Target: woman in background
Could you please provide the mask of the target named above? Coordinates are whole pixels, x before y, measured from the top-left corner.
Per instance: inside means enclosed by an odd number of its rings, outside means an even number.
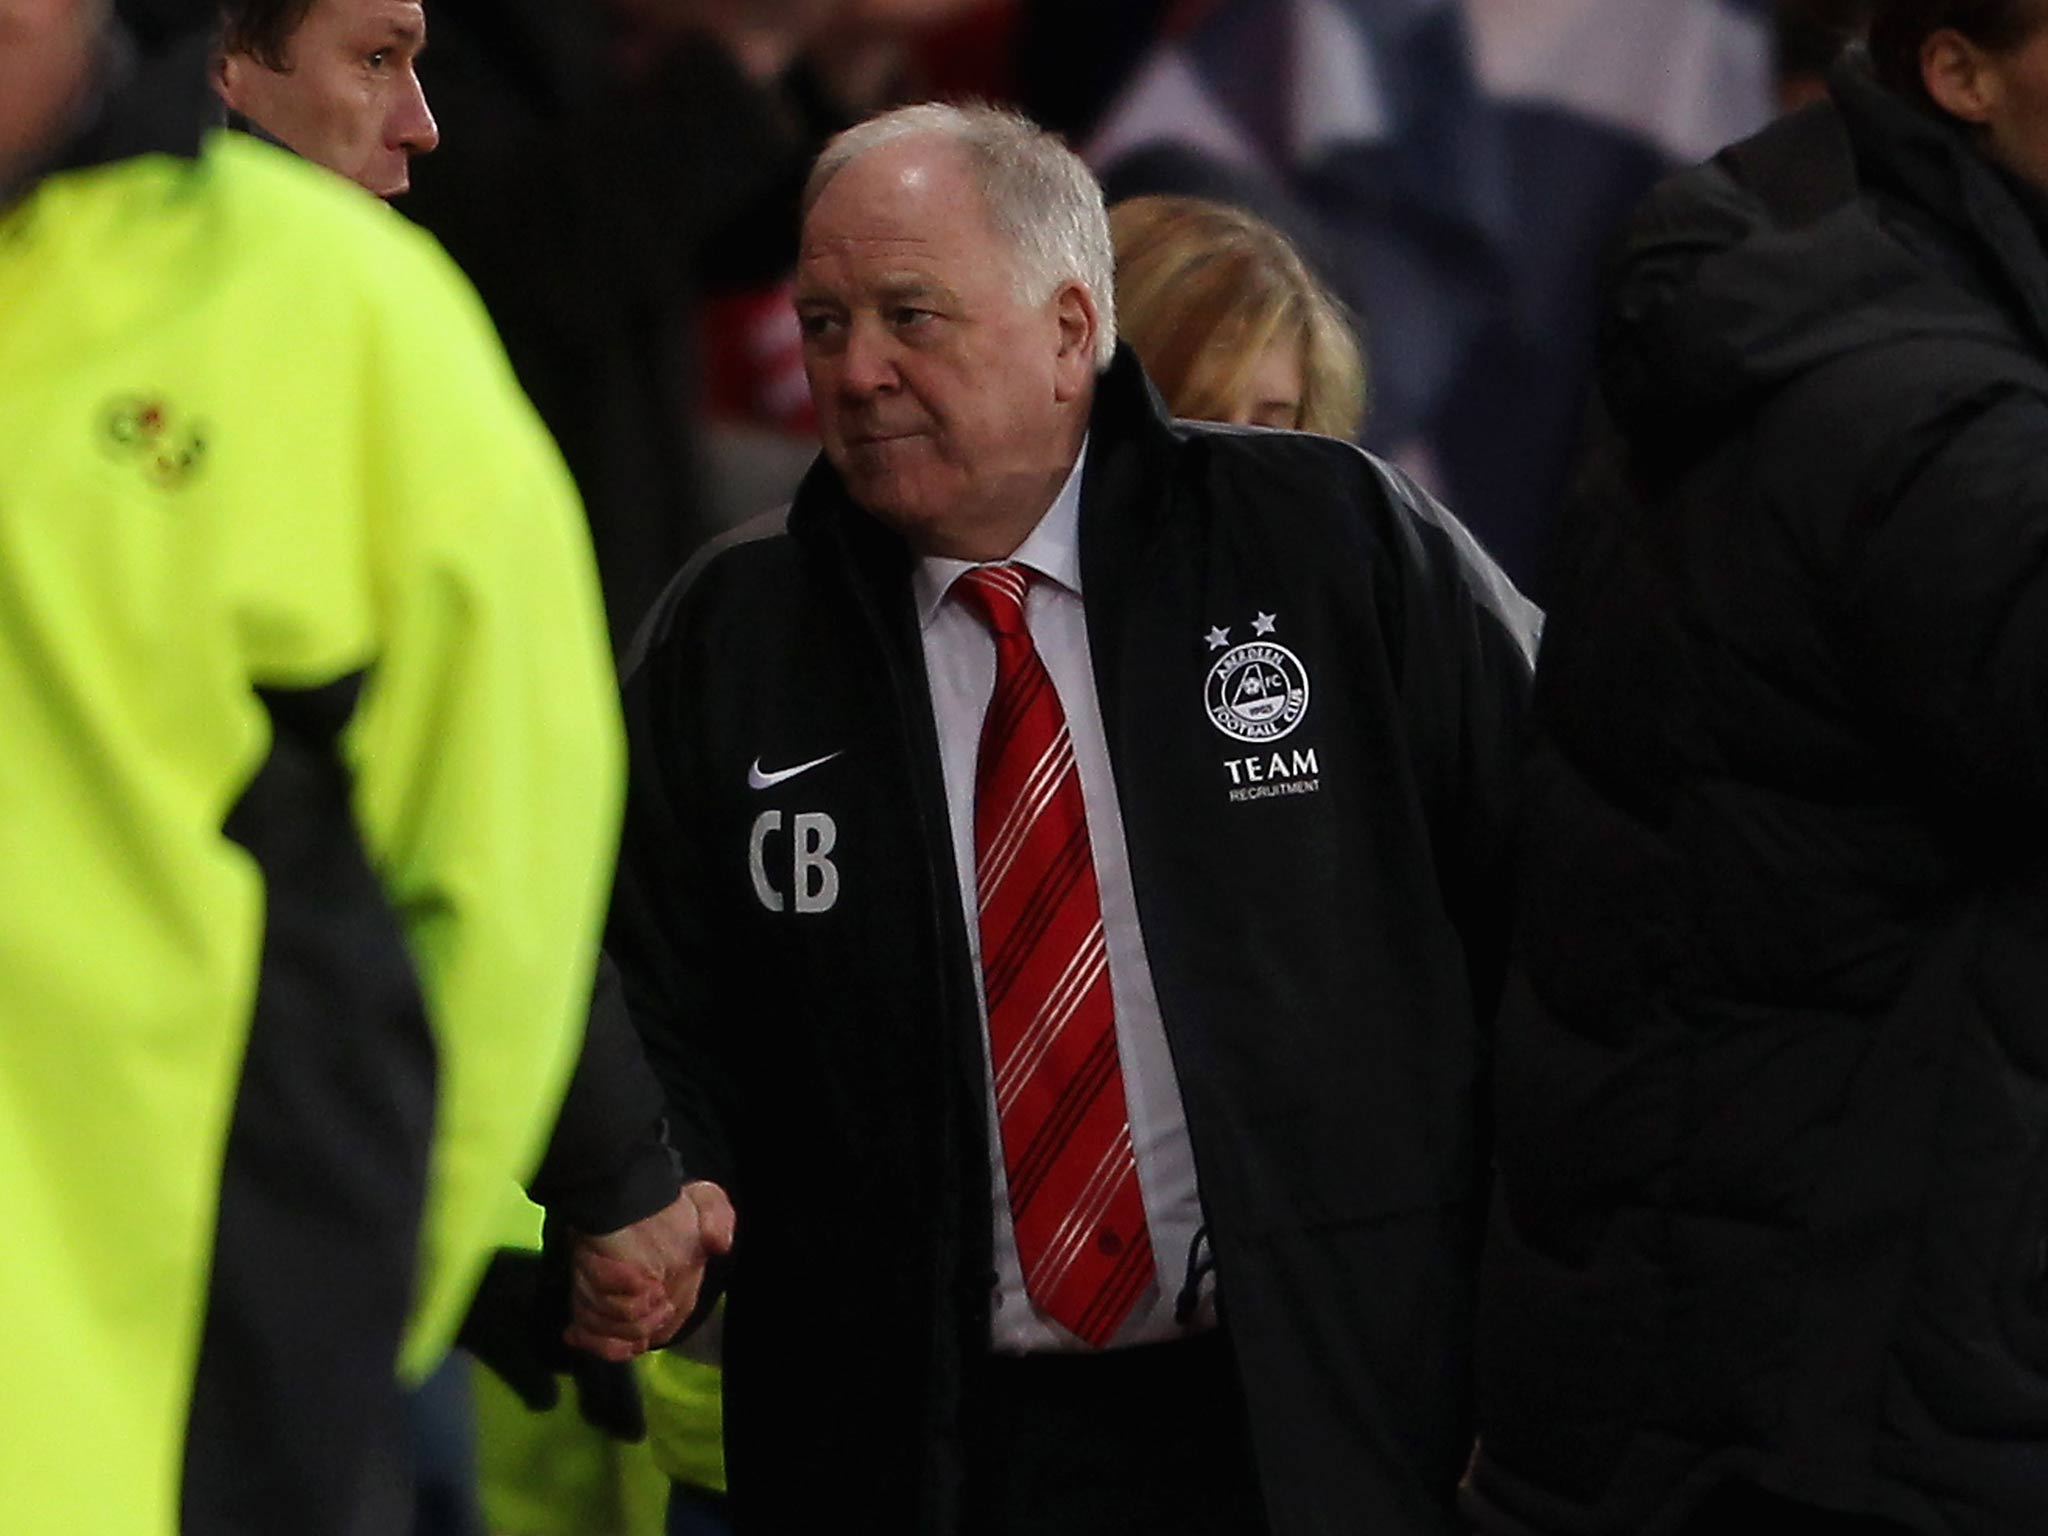
[[[1248,212],[1223,204],[1181,196],[1144,196],[1123,201],[1109,210],[1116,260],[1116,301],[1119,329],[1177,417],[1299,430],[1352,438],[1363,426],[1366,400],[1365,368],[1359,345],[1338,303],[1279,231]]]

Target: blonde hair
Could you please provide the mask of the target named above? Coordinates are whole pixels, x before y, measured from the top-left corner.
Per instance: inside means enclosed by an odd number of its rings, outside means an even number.
[[[1177,416],[1195,419],[1227,419],[1260,358],[1272,345],[1298,338],[1302,356],[1303,390],[1297,428],[1346,439],[1361,430],[1366,410],[1366,368],[1359,343],[1341,305],[1312,273],[1286,236],[1258,217],[1232,206],[1181,196],[1141,196],[1109,209],[1120,330]]]

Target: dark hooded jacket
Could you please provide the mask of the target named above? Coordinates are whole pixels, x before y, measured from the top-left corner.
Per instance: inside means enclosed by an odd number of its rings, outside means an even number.
[[[1712,1485],[1738,1478],[1793,1499],[1953,1536],[2048,1530],[2048,364],[2048,273],[2036,196],[1996,171],[1960,133],[1888,95],[1852,60],[1833,81],[1837,98],[1662,186],[1627,230],[1611,273],[1594,446],[1564,532],[1542,671],[1513,964],[1497,1042],[1497,1182],[1478,1322],[1481,1443],[1466,1487],[1467,1512],[1486,1533],[1672,1531]]]

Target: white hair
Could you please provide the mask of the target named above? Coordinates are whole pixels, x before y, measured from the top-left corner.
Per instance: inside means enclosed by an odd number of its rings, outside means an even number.
[[[801,206],[806,217],[835,176],[859,156],[898,140],[922,136],[939,138],[958,148],[983,198],[993,226],[1015,251],[1019,295],[1026,303],[1043,303],[1069,281],[1084,287],[1093,299],[1098,319],[1094,361],[1098,372],[1108,368],[1116,347],[1113,246],[1101,187],[1089,169],[1058,137],[1018,113],[984,105],[926,103],[891,109],[841,132],[827,143],[809,174]]]

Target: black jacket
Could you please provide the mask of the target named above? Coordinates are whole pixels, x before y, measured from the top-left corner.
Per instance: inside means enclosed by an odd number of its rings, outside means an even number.
[[[2048,1530],[2048,366],[2048,270],[2032,195],[2005,180],[1956,132],[1883,93],[1854,61],[1833,82],[1841,108],[1816,108],[1662,187],[1634,222],[1613,271],[1602,380],[1607,427],[1569,521],[1541,675],[1512,973],[1498,1037],[1498,1173],[1480,1313],[1481,1438],[1468,1510],[1489,1533],[1669,1531],[1709,1485],[1742,1477],[1793,1498],[1957,1536]]]
[[[1469,1444],[1468,1327],[1483,1156],[1477,1134],[1483,1015],[1501,964],[1500,876],[1534,617],[1453,523],[1409,485],[1347,445],[1300,435],[1170,427],[1128,352],[1100,383],[1084,480],[1081,537],[1089,635],[1148,951],[1188,1117],[1228,1317],[1276,1533],[1443,1532]],[[634,783],[609,943],[651,1054],[670,1087],[685,1164],[730,1186],[741,1224],[726,1331],[728,1466],[743,1531],[957,1531],[966,1363],[987,1347],[992,1273],[982,1047],[905,545],[854,507],[821,461],[782,527],[713,550],[663,599],[628,685]],[[1226,737],[1204,713],[1213,626],[1244,642],[1261,613],[1309,679],[1308,710],[1286,737],[1258,747]],[[1234,798],[1230,762],[1257,758],[1261,788],[1298,790]],[[764,791],[749,776],[825,757],[832,760]]]

